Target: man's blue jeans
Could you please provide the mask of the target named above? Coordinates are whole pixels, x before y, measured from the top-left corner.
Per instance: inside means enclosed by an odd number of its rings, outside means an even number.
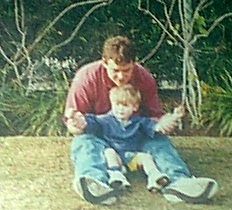
[[[102,139],[90,134],[83,134],[75,136],[72,142],[71,149],[71,158],[73,162],[74,166],[75,174],[75,178],[87,177],[91,177],[100,181],[104,183],[108,183],[108,178],[106,162],[103,154],[103,150],[108,146]],[[157,166],[161,173],[166,173],[169,177],[171,182],[173,182],[181,177],[191,177],[190,173],[187,166],[171,143],[168,137],[164,135],[156,134],[154,138],[152,139],[143,140],[144,143],[141,150],[150,153],[155,161]]]

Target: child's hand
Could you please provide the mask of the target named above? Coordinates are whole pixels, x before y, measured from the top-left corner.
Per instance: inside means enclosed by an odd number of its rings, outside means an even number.
[[[173,112],[173,116],[174,114],[178,119],[182,118],[185,114],[185,107],[183,105],[179,105],[181,106],[176,107]]]
[[[155,127],[155,131],[158,132],[165,134],[171,133],[178,125],[181,130],[182,123],[181,125],[181,119],[184,115],[185,114],[185,110],[184,106],[180,106],[175,108],[173,113],[168,113],[161,117],[158,121]]]
[[[155,131],[158,132],[162,133],[163,134],[167,134],[173,131],[177,125],[177,123],[176,116],[172,115],[174,114],[168,113],[164,115],[160,118],[155,126]]]
[[[74,109],[70,109],[66,111],[65,116],[67,117],[67,121],[66,124],[69,131],[73,134],[78,134],[82,133],[85,128],[87,124],[87,123],[84,116],[81,112],[77,111],[72,110]]]
[[[182,120],[181,119],[185,114],[185,107],[182,105],[179,106],[174,109],[173,115],[175,116],[175,117],[178,124],[179,131],[180,130],[184,129],[183,128]]]

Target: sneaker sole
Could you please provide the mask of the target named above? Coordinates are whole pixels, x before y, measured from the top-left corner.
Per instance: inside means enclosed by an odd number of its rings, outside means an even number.
[[[107,200],[111,198],[115,198],[119,195],[119,191],[115,189],[111,190],[113,191],[107,192],[107,193],[100,196],[96,196],[91,193],[88,188],[88,183],[87,185],[88,181],[86,181],[89,179],[84,177],[80,179],[80,184],[83,191],[83,196],[85,200],[93,204],[102,204],[107,203]]]
[[[164,193],[164,195],[168,195],[177,197],[176,200],[188,202],[186,203],[203,203],[205,202],[213,196],[217,191],[217,184],[216,184],[213,182],[209,182],[204,192],[198,196],[195,196],[195,197],[187,195],[181,192],[174,189],[166,189]]]

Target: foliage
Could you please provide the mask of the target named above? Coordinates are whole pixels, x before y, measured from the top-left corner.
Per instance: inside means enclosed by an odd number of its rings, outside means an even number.
[[[232,136],[232,108],[231,104],[232,100],[232,75],[227,72],[229,71],[225,71],[225,73],[221,75],[220,80],[216,79],[215,84],[216,85],[210,86],[204,83],[203,85],[204,103],[202,107],[203,107],[203,123],[208,126],[208,129],[216,129],[220,134],[221,135]]]
[[[55,58],[44,58],[34,66],[36,69],[32,79],[27,88],[26,91],[17,87],[4,93],[2,99],[2,103],[7,111],[4,115],[0,115],[6,120],[4,122],[7,127],[16,134],[31,135],[64,135],[65,131],[62,119],[64,107],[65,99],[69,83],[68,78],[72,77],[74,72],[70,71],[75,68],[76,64],[74,60],[70,58],[63,61],[59,61]]]
[[[76,7],[68,12],[57,21],[42,38],[39,42],[33,46],[34,41],[40,36],[45,28],[67,7],[78,2],[90,2],[88,1],[58,0],[54,1],[36,0],[29,1],[17,0],[13,1],[4,0],[0,5],[0,47],[9,59],[8,61],[0,55],[0,79],[1,83],[0,104],[0,114],[1,134],[10,134],[59,135],[63,134],[62,113],[67,89],[74,74],[73,67],[67,68],[62,66],[65,58],[74,64],[79,66],[93,60],[100,58],[103,41],[110,36],[120,34],[126,35],[133,39],[137,47],[137,59],[141,60],[151,52],[159,40],[162,30],[155,21],[152,21],[150,17],[138,10],[138,1],[123,0],[105,1],[110,3],[103,7],[100,7],[88,16],[86,14],[97,2]],[[196,51],[192,52],[195,59],[198,73],[201,80],[212,86],[215,85],[209,75],[213,75],[218,78],[221,73],[221,69],[231,69],[232,63],[231,59],[232,51],[231,33],[232,19],[228,18],[219,24],[207,39],[201,39],[195,46]],[[144,63],[157,78],[157,80],[174,80],[181,83],[182,79],[181,73],[182,67],[182,49],[171,42],[169,38],[165,37],[163,42],[156,53]],[[200,33],[204,33],[215,18],[227,12],[232,12],[232,1],[228,0],[210,2],[208,9],[199,11],[196,17],[194,31]],[[83,18],[87,19],[69,43],[53,51],[49,59],[51,66],[47,65],[44,57],[51,48],[69,38],[77,25]],[[165,16],[161,2],[166,2],[169,7],[171,1],[145,1],[150,3],[151,8],[164,24]],[[178,11],[175,7],[172,17],[176,30],[180,30]],[[21,32],[16,26],[16,18],[14,2],[18,2],[19,8],[18,15]],[[24,14],[20,9],[20,2],[23,2]],[[23,51],[23,42],[28,51]],[[193,5],[197,6],[198,2],[193,1]],[[9,60],[14,62],[15,66],[9,63]],[[25,37],[21,36],[23,31]]]
[[[157,24],[144,14],[137,8],[137,1],[123,0],[117,0],[108,5],[97,10],[91,15],[87,19],[80,29],[78,33],[70,43],[60,48],[58,48],[51,56],[61,58],[71,56],[83,64],[101,57],[101,47],[105,38],[116,34],[125,34],[132,38],[136,43],[138,51],[138,59],[141,59],[149,53],[152,48],[156,45],[162,31]],[[231,18],[220,24],[210,36],[209,39],[203,39],[198,42],[194,54],[195,55],[199,73],[201,79],[207,80],[213,71],[220,71],[223,57],[231,57],[231,33],[232,21]],[[66,1],[31,1],[24,3],[25,13],[26,38],[29,47],[33,41],[50,22],[66,7],[75,2],[70,0]],[[49,32],[37,45],[31,53],[33,58],[39,58],[47,52],[51,47],[67,38],[72,32],[74,28],[89,9],[90,5],[75,8],[65,15],[53,26]],[[176,79],[181,80],[181,50],[176,46],[168,44],[170,39],[166,38],[163,44],[155,55],[145,63],[158,78],[171,80]],[[5,41],[0,44],[7,50],[7,55],[11,55],[13,50],[20,44],[20,37],[14,23],[14,8],[13,1],[4,1],[0,6],[1,26],[0,39]],[[215,17],[232,10],[232,2],[228,0],[224,0],[221,2],[213,0],[208,9],[199,12],[196,18],[196,22],[195,29],[197,33],[206,29],[206,24],[209,25]],[[161,20],[164,19],[161,5],[156,2],[154,9],[155,14],[158,14]],[[174,21],[178,26],[178,15],[177,12],[173,13]],[[0,66],[4,64],[2,58],[0,58]],[[209,63],[215,64],[209,67]]]
[[[65,98],[64,95],[65,91],[58,92],[57,90],[52,92],[46,92],[48,93],[41,92],[35,93],[31,95],[22,97],[15,91],[16,96],[10,96],[12,97],[9,103],[13,103],[14,105],[11,109],[15,110],[11,117],[11,124],[12,128],[14,128],[16,133],[26,135],[61,135],[62,131],[62,119],[63,107]]]

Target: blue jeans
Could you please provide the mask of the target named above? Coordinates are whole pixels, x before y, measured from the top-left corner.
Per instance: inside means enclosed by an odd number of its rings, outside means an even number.
[[[155,139],[149,139],[145,140],[145,142],[142,148],[143,151],[151,154],[155,162],[157,167],[160,171],[162,173],[166,173],[169,177],[171,182],[173,182],[177,180],[182,177],[192,177],[192,176],[186,164],[180,156],[175,148],[170,141],[170,140],[167,136],[160,134],[156,134],[154,138]]]
[[[103,152],[108,145],[101,139],[91,134],[83,134],[74,137],[71,147],[71,159],[74,165],[74,172],[76,178],[87,177],[91,177],[100,181],[104,183],[108,183],[108,176],[106,164]],[[185,163],[181,158],[174,147],[171,143],[167,136],[158,134],[152,139],[143,140],[145,141],[141,149],[142,151],[150,153],[155,161],[157,166],[161,173],[166,173],[169,177],[171,182],[173,182],[181,177],[192,177]]]

